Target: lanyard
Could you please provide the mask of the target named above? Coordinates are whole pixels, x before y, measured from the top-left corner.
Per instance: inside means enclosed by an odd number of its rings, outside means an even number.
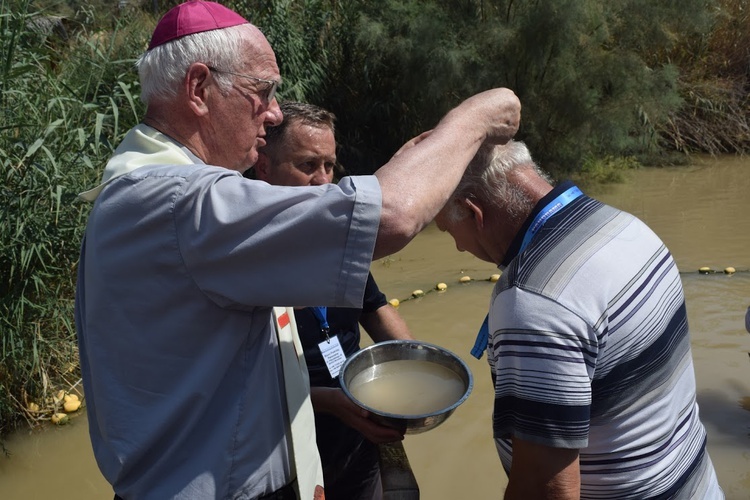
[[[329,333],[330,329],[329,325],[327,321],[327,307],[323,306],[312,306],[310,308],[317,319],[319,323],[321,330],[326,340],[329,340]]]
[[[578,187],[572,186],[554,199],[543,208],[536,216],[527,230],[520,248],[519,253],[523,251],[530,242],[533,237],[545,223],[552,216],[568,204],[583,194]]]
[[[546,221],[564,207],[583,194],[581,190],[576,186],[572,186],[558,196],[549,203],[538,213],[525,233],[519,252],[520,253],[526,248],[536,233],[542,228]],[[476,358],[480,360],[488,345],[489,333],[489,315],[487,315],[481,326],[473,347],[470,352]]]

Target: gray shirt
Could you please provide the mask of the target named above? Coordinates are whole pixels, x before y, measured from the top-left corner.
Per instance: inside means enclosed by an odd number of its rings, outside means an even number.
[[[94,452],[101,471],[120,496],[138,498],[253,498],[273,491],[290,481],[289,427],[277,339],[272,325],[271,306],[360,306],[377,233],[380,211],[380,188],[374,176],[346,178],[339,184],[308,188],[278,187],[246,179],[236,172],[210,165],[147,165],[110,181],[99,196],[88,221],[79,268],[76,310],[81,362]]]

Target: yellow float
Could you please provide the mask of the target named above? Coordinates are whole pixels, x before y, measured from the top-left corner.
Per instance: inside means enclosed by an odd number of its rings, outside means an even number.
[[[394,298],[389,301],[390,305],[394,307],[398,307],[400,303],[400,301],[396,298]]]
[[[467,283],[471,281],[473,279],[469,276],[463,276],[458,280],[462,283]]]
[[[55,394],[53,396],[53,401],[56,405],[61,403],[64,399],[65,395],[66,395],[64,390],[60,390]]]
[[[420,289],[419,289],[412,291],[412,297],[419,298],[417,297],[421,297],[424,295],[424,291]]]
[[[436,285],[435,289],[439,291],[445,291],[447,288],[447,284],[441,282]]]
[[[80,407],[81,405],[81,401],[77,399],[70,399],[63,404],[63,408],[66,413],[69,413],[77,411]]]
[[[68,422],[69,418],[67,414],[63,413],[54,413],[51,417],[51,422],[54,424],[58,425],[62,425]]]

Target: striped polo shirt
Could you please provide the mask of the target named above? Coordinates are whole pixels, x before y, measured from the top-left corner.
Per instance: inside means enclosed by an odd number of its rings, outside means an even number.
[[[511,436],[548,446],[580,450],[581,498],[593,499],[654,498],[724,498],[706,449],[706,432],[699,418],[685,301],[678,268],[664,243],[638,218],[582,195],[551,217],[521,252],[520,243],[531,220],[548,202],[573,185],[567,182],[554,189],[538,205],[511,247],[502,277],[494,289],[490,305],[488,357],[495,384],[493,427],[495,441],[505,470],[509,473],[512,459]]]

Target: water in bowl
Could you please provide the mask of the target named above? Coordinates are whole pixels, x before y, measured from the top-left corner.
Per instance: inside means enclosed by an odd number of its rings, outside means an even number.
[[[432,362],[420,360],[394,360],[381,363],[362,371],[354,376],[348,388],[353,396],[364,405],[381,412],[397,415],[412,416],[430,414],[440,411],[456,403],[463,395],[466,389],[465,384],[458,374],[448,368]]]

